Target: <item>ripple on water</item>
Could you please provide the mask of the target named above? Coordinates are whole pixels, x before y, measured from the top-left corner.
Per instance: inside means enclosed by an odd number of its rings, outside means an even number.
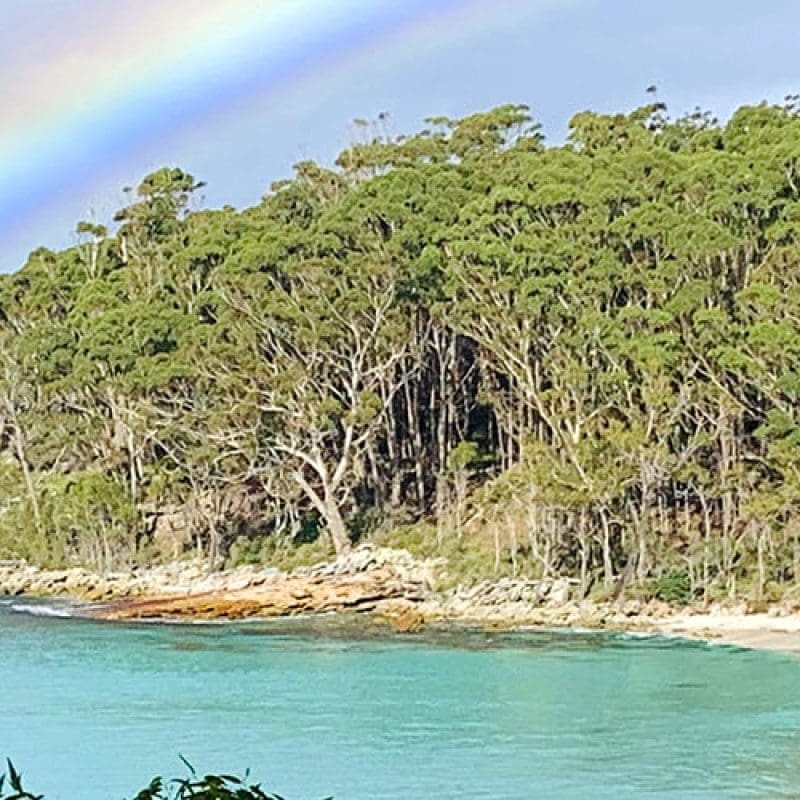
[[[535,631],[516,634],[453,630],[387,638],[378,628],[353,629],[335,621],[281,621],[224,626],[116,625],[48,616],[26,608],[23,612],[0,600],[0,743],[40,788],[54,798],[96,800],[129,796],[153,773],[180,771],[179,752],[203,769],[241,770],[247,767],[277,791],[297,800],[334,795],[342,800],[475,797],[527,800],[531,798],[687,798],[792,797],[800,769],[800,662],[791,658],[657,637]],[[81,775],[93,774],[88,786]]]

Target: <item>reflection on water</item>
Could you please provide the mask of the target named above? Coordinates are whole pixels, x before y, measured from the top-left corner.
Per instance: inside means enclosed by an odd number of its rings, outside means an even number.
[[[154,773],[181,771],[178,752],[203,769],[242,771],[248,767],[269,786],[296,800],[334,795],[341,800],[429,798],[686,798],[793,797],[800,768],[800,663],[793,658],[666,639],[565,632],[484,633],[470,629],[431,631],[392,637],[383,626],[334,618],[278,620],[227,625],[117,625],[44,616],[43,604],[0,600],[0,754],[8,753],[52,800],[106,800],[128,796]],[[49,609],[67,614],[68,606],[50,604]]]

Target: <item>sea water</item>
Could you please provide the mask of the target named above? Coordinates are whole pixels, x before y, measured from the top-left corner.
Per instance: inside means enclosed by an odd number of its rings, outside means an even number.
[[[561,632],[494,635],[466,631],[394,636],[368,629],[343,628],[334,622],[260,623],[199,626],[123,625],[64,618],[69,609],[0,599],[0,754],[10,756],[32,789],[52,800],[117,800],[132,796],[156,774],[185,775],[182,755],[200,771],[245,772],[290,800],[431,800],[451,798],[617,800],[624,798],[775,798],[800,796],[800,662],[793,657],[672,640]]]

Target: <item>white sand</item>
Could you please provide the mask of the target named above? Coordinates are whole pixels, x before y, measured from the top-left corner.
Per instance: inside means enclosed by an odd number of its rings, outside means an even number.
[[[750,648],[800,653],[800,615],[774,616],[767,614],[698,614],[669,617],[656,623],[656,629],[661,633],[681,635],[691,638],[713,641]]]

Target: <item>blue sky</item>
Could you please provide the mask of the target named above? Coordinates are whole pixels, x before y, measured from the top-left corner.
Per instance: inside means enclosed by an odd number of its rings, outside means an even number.
[[[161,164],[177,164],[207,182],[206,205],[255,203],[273,180],[290,174],[292,164],[307,157],[327,162],[348,142],[349,120],[389,112],[396,132],[412,132],[430,114],[457,116],[507,102],[527,102],[551,141],[562,140],[571,114],[584,109],[625,110],[646,101],[645,88],[654,83],[673,114],[701,106],[724,116],[738,105],[766,99],[776,101],[800,88],[800,64],[796,57],[796,32],[800,27],[800,3],[778,0],[759,4],[737,0],[494,0],[429,0],[438,13],[427,14],[424,3],[403,3],[399,0],[348,0],[335,15],[328,0],[307,0],[304,20],[278,14],[269,18],[276,53],[281,41],[292,41],[283,61],[240,58],[230,82],[212,82],[222,62],[206,63],[203,53],[215,45],[214,36],[230,36],[230,49],[220,46],[214,58],[237,57],[247,46],[266,47],[264,37],[246,43],[246,29],[226,31],[213,18],[216,0],[101,0],[3,0],[4,26],[0,27],[0,103],[12,121],[0,124],[0,202],[6,185],[6,204],[0,203],[0,270],[15,270],[34,247],[69,245],[76,220],[92,217],[105,222],[121,202],[121,190]],[[182,62],[169,60],[141,15],[148,13],[154,27],[177,23],[194,8],[208,15],[208,26],[193,33]],[[239,8],[242,24],[260,18],[261,10],[278,9],[283,0],[227,0]],[[137,124],[113,127],[127,92],[136,97]],[[95,47],[103,53],[84,69],[81,59]],[[202,103],[203,92],[214,83],[214,103]],[[103,47],[103,36],[120,35],[120,44]],[[192,80],[170,82],[178,70],[186,70]],[[140,67],[148,76],[142,85],[135,83]],[[65,111],[72,103],[82,114]]]

